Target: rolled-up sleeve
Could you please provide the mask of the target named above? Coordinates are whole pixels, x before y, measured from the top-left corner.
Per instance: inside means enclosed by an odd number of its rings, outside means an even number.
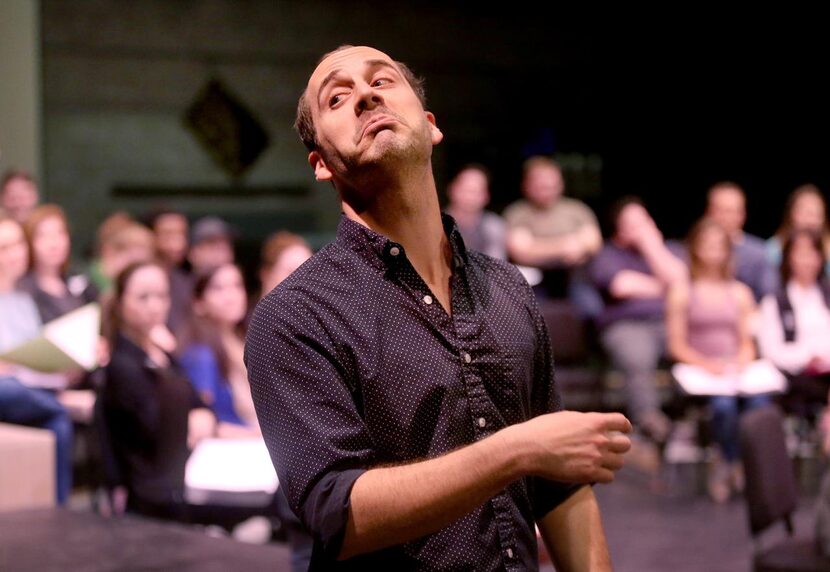
[[[261,301],[254,313],[246,340],[245,359],[258,419],[280,482],[292,509],[316,540],[315,552],[322,552],[327,559],[335,559],[340,550],[348,518],[351,490],[355,481],[375,461],[371,438],[357,405],[356,385],[351,376],[348,360],[332,339],[330,323],[323,326],[318,312],[313,310],[301,292],[284,290],[274,292]]]

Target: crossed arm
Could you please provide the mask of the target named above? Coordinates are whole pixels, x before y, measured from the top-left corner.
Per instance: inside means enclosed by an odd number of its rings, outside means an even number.
[[[374,469],[366,472],[357,479],[351,492],[349,517],[339,558],[343,559],[415,539],[443,528],[495,495],[511,482],[525,476],[539,476],[558,481],[578,483],[609,482],[622,464],[622,456],[631,445],[625,434],[632,428],[621,414],[587,414],[564,411],[538,416],[526,422],[508,427],[483,440],[437,458],[407,465]],[[609,561],[597,505],[591,488],[584,487],[538,521],[540,530],[560,571],[605,570]]]

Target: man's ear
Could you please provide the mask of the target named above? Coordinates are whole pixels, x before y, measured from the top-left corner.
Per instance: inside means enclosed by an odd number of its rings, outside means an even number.
[[[318,151],[311,151],[308,156],[308,161],[315,174],[316,180],[321,181],[327,181],[332,179],[332,173],[327,167],[324,160]]]
[[[432,144],[436,145],[441,142],[443,138],[443,134],[437,126],[435,117],[432,112],[425,112],[427,120],[430,126]]]

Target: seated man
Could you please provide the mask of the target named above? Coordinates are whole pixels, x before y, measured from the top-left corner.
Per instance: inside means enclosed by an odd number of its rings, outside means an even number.
[[[543,273],[540,293],[549,297],[560,298],[567,296],[570,270],[583,266],[602,246],[602,238],[596,218],[590,208],[580,201],[563,196],[564,182],[560,166],[551,159],[544,157],[534,157],[527,160],[523,167],[522,191],[525,197],[509,206],[504,213],[508,228],[507,246],[510,258],[519,265],[539,268]]]
[[[707,196],[706,216],[716,221],[730,236],[733,247],[734,272],[736,279],[750,287],[757,302],[776,289],[777,275],[768,260],[765,241],[758,237],[745,232],[743,228],[746,221],[746,194],[738,184],[731,182],[720,182],[711,187]]]
[[[642,430],[657,441],[664,441],[668,435],[669,423],[660,410],[655,384],[655,372],[661,357],[665,352],[665,337],[664,310],[666,293],[669,286],[687,278],[687,269],[679,256],[670,251],[655,223],[640,200],[634,197],[626,197],[617,202],[611,209],[612,236],[591,263],[590,273],[594,283],[602,293],[605,301],[605,308],[597,322],[601,332],[601,341],[616,367],[623,371],[626,382],[629,414]]]

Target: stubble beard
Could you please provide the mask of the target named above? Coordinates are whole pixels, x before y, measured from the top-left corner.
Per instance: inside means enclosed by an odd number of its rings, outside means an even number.
[[[402,177],[408,171],[415,169],[430,159],[432,147],[428,128],[425,124],[418,132],[400,133],[391,128],[382,130],[369,136],[373,139],[367,149],[349,154],[331,153],[330,155],[336,170],[341,173],[357,187],[372,187],[378,184],[383,184],[384,180]]]

